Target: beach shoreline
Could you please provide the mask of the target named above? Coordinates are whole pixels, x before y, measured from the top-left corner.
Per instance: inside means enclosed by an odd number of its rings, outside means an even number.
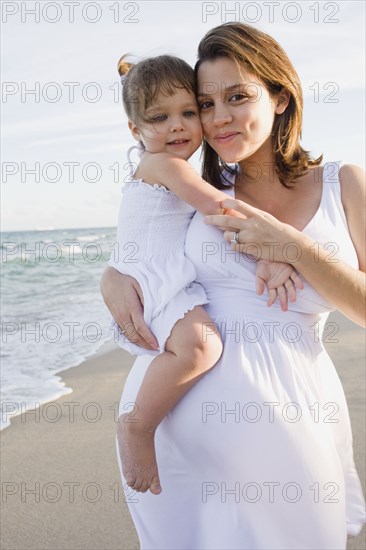
[[[1,549],[6,550],[56,550],[93,549],[134,550],[139,548],[138,540],[126,503],[117,463],[115,443],[115,433],[119,402],[125,381],[134,359],[112,342],[109,347],[102,346],[96,353],[77,366],[68,368],[57,373],[72,392],[12,418],[10,427],[1,431],[2,520]],[[354,437],[355,461],[362,485],[365,489],[365,379],[364,358],[365,332],[338,314],[333,314],[330,319],[339,329],[326,345],[335,365],[344,387],[349,407]],[[347,549],[360,550],[365,547],[365,530],[357,537],[350,537]]]
[[[70,369],[72,369],[80,367],[90,360],[107,354],[112,351],[113,351],[119,348],[113,340],[109,340],[102,343],[99,348],[87,355],[74,365],[67,366],[58,371],[52,373],[54,385],[58,385],[58,389],[48,397],[40,398],[33,403],[37,406],[29,406],[24,402],[19,403],[14,401],[8,401],[2,400],[2,420],[0,424],[0,432],[10,427],[14,418],[28,412],[38,410],[41,406],[57,400],[73,392],[73,388],[68,386],[63,379],[63,374]]]

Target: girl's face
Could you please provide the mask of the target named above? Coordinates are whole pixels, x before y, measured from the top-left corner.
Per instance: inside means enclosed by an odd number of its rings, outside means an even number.
[[[199,147],[202,141],[202,130],[196,98],[194,94],[182,89],[177,88],[175,95],[169,96],[160,93],[155,103],[146,110],[145,115],[147,122],[145,121],[137,127],[132,121],[129,121],[129,127],[135,139],[142,141],[147,151],[151,153],[167,152],[172,154],[187,161]]]
[[[271,98],[264,84],[254,75],[239,68],[235,62],[225,57],[220,57],[212,61],[203,61],[198,70],[198,101],[203,129],[206,140],[224,162],[230,163],[239,162],[249,157],[262,148],[272,152],[271,134],[275,113],[281,114],[287,106],[286,98]]]

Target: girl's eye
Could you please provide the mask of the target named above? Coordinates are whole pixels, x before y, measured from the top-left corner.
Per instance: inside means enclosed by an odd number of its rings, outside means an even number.
[[[182,114],[186,117],[192,117],[196,115],[197,114],[196,112],[192,110],[187,110],[189,111],[186,111]]]
[[[154,122],[161,122],[165,120],[166,120],[167,116],[163,114],[161,115],[157,115],[153,117],[152,117],[151,121]]]

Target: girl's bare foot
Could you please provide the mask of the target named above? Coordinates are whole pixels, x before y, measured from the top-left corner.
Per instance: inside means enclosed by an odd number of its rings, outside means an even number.
[[[128,414],[124,414],[119,417],[117,435],[122,466],[122,472],[128,486],[139,492],[145,492],[149,489],[154,494],[159,494],[161,490],[155,451],[154,440],[155,431],[142,426],[140,422],[134,422],[128,421]]]

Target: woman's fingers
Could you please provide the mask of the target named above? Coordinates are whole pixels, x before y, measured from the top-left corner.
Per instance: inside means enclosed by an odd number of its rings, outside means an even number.
[[[140,286],[137,281],[133,278],[133,286],[140,300],[140,304],[136,299],[129,309],[131,317],[132,322],[135,330],[134,337],[135,338],[134,343],[135,343],[146,349],[152,349],[157,350],[159,349],[157,340],[150,330],[146,323],[144,319],[143,313],[143,309],[144,299],[142,291]]]
[[[220,213],[221,215],[232,216],[237,217],[243,219],[247,219],[247,216],[231,208],[222,208]]]
[[[222,227],[219,228],[223,230],[224,230],[224,237],[226,241],[230,241],[232,245],[232,246],[239,247],[235,249],[239,251],[240,241],[240,230],[235,230],[229,229]]]
[[[217,226],[224,231],[228,230],[235,231],[239,230],[243,228],[243,224],[246,220],[240,217],[224,215],[209,215],[204,217],[204,223],[211,225]]]
[[[157,340],[145,322],[143,316],[141,315],[136,318],[132,313],[133,321],[136,327],[136,336],[138,339],[139,345],[147,349],[153,349],[157,351],[159,350],[159,345]]]
[[[156,339],[149,329],[144,320],[142,313],[132,310],[130,319],[122,319],[122,317],[114,316],[121,332],[120,337],[121,337],[145,349],[149,350],[153,349],[158,351],[158,343]]]
[[[144,306],[144,298],[141,287],[137,281],[138,280],[132,279],[132,284],[139,298],[142,305]]]
[[[276,219],[272,216],[248,204],[236,199],[227,199],[221,202],[221,205],[225,211],[225,215],[208,215],[204,217],[204,222],[211,225],[215,225],[228,228],[235,230],[242,228],[246,219],[259,216],[261,214],[274,220]],[[233,215],[227,215],[230,211]]]
[[[156,339],[148,327],[144,320],[143,316],[141,312],[131,311],[131,318],[134,330],[133,338],[128,338],[136,344],[146,349],[153,349],[157,351],[159,348],[158,343]]]
[[[143,308],[144,298],[139,284],[134,278],[120,273],[109,265],[104,272],[101,281],[101,290],[105,302],[119,328],[122,333],[119,337],[130,341],[148,350],[158,350],[158,344],[153,334],[151,333],[144,320],[143,313]]]
[[[258,209],[249,205],[248,204],[236,199],[227,199],[221,202],[223,208],[228,209],[236,210],[237,211],[245,217],[245,218],[250,217],[258,213]]]

